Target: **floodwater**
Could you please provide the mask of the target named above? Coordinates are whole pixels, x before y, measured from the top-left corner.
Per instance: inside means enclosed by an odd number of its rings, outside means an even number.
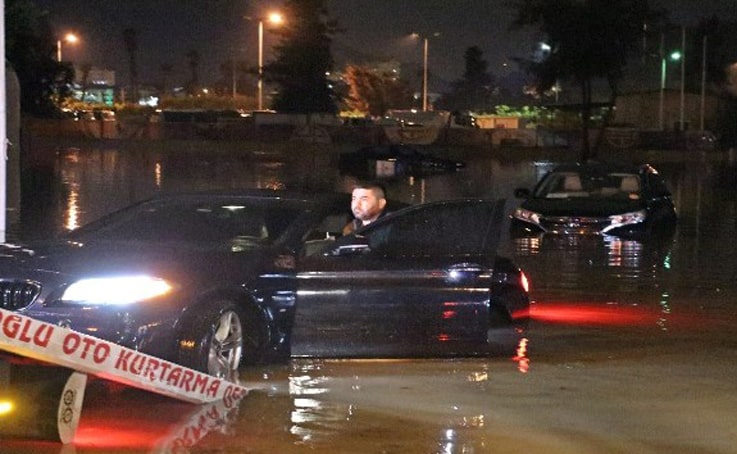
[[[98,453],[120,452],[295,453],[737,453],[737,165],[732,152],[632,152],[615,158],[632,162],[650,162],[663,174],[675,198],[681,220],[674,237],[651,242],[594,239],[518,240],[503,238],[501,252],[512,257],[530,276],[533,320],[514,357],[480,359],[339,361],[298,359],[285,364],[244,369],[239,379],[251,390],[235,411],[214,406],[198,407],[133,390],[91,384],[74,445],[0,441],[1,452]],[[335,152],[310,146],[289,146],[227,150],[215,143],[203,151],[177,145],[175,150],[143,144],[98,146],[86,145],[53,147],[54,157],[42,177],[31,177],[32,194],[25,193],[16,238],[35,238],[78,225],[158,191],[222,188],[257,187],[349,190],[352,179],[335,171]],[[467,160],[469,166],[459,173],[422,178],[402,178],[388,182],[390,197],[413,203],[465,196],[506,197],[508,210],[514,209],[513,188],[531,185],[554,161],[571,158],[559,151],[524,154],[455,150],[450,153]]]

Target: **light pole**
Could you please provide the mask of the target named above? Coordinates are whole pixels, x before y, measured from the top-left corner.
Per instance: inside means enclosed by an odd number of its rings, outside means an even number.
[[[258,30],[258,107],[259,111],[263,110],[263,41],[264,19],[259,19]],[[283,22],[283,18],[281,14],[275,12],[268,15],[267,20],[271,23],[276,25]]]
[[[707,67],[707,35],[704,34],[702,44],[702,66],[701,89],[700,114],[700,131],[703,132],[704,130],[705,104],[705,91],[706,87]]]
[[[428,39],[426,36],[424,39],[423,64],[423,91],[422,106],[423,112],[427,112],[427,105],[428,83]]]
[[[422,93],[422,108],[423,112],[428,111],[428,58],[429,38],[426,36],[423,37],[423,70]],[[413,33],[410,35],[414,38],[419,38],[422,36],[417,33]],[[440,32],[436,32],[431,36],[439,36]]]
[[[79,38],[75,34],[71,33],[67,33],[62,39],[57,39],[57,62],[62,62],[62,41],[67,43],[74,44],[78,42]]]
[[[684,119],[685,105],[685,68],[686,36],[686,30],[685,26],[682,26],[681,58],[681,70],[680,93],[680,109],[679,130],[684,132],[684,125],[685,117]]]
[[[235,99],[237,92],[236,66],[236,60],[235,51],[233,51],[231,62],[232,67],[231,68],[231,78],[232,94],[232,98]]]
[[[659,120],[660,130],[664,130],[664,102],[666,83],[667,64],[667,60],[677,61],[681,59],[682,55],[680,51],[674,51],[667,55],[664,54],[664,35],[661,35],[661,46],[660,50],[661,58],[661,81],[660,88],[659,111]]]

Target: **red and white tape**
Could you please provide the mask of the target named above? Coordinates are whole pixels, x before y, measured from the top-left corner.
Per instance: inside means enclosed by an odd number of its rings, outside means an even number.
[[[239,384],[222,379],[91,336],[24,316],[20,314],[0,309],[0,349],[25,357],[68,368],[134,387],[193,403],[208,403],[222,400],[226,408],[236,405],[239,400],[247,394],[247,389]]]

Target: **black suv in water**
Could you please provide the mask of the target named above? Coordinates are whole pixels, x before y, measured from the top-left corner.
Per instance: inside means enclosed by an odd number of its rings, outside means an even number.
[[[560,164],[543,176],[533,189],[519,188],[515,190],[515,196],[524,200],[512,214],[511,227],[513,236],[535,236],[543,234],[594,234],[636,239],[661,231],[672,231],[677,221],[677,216],[672,196],[660,174],[650,165],[629,165],[594,162]]]

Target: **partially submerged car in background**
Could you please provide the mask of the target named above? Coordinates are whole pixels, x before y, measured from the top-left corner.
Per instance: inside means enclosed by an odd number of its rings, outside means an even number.
[[[162,195],[115,212],[55,240],[21,246],[0,246],[0,307],[113,342],[220,377],[232,377],[241,364],[279,360],[292,356],[355,357],[462,356],[492,354],[499,345],[498,333],[524,325],[529,304],[526,277],[509,259],[495,255],[504,204],[498,200],[466,199],[412,206],[392,212],[353,234],[337,238],[349,216],[350,194],[309,194],[258,190],[234,193],[201,193]]]
[[[389,144],[387,145],[375,145],[363,147],[355,151],[341,154],[339,158],[339,167],[342,172],[349,173],[361,177],[369,176],[373,177],[392,176],[422,176],[446,172],[453,172],[465,167],[465,162],[436,156],[429,152],[420,150],[414,146],[403,144]]]
[[[650,165],[631,165],[594,162],[559,164],[543,176],[533,189],[519,188],[515,190],[515,196],[524,199],[511,216],[511,231],[513,236],[534,236],[544,234],[588,234],[607,235],[633,239],[642,239],[653,234],[672,232],[678,219],[672,196],[660,174]]]

